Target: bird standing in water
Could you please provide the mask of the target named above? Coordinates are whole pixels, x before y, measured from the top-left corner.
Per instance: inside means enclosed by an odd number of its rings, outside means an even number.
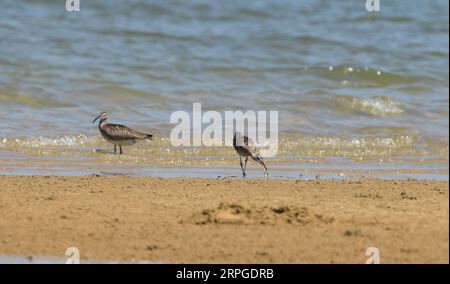
[[[106,112],[101,112],[93,121],[94,124],[99,119],[99,129],[104,139],[113,144],[114,146],[114,153],[116,153],[116,147],[119,146],[120,154],[124,153],[122,152],[122,146],[127,146],[135,144],[137,140],[142,140],[147,139],[152,140],[153,134],[145,134],[134,130],[126,126],[117,124],[111,124],[106,122],[108,117]]]
[[[234,136],[233,141],[233,146],[239,156],[241,169],[242,169],[243,177],[246,177],[246,167],[249,156],[250,157],[264,167],[264,177],[268,179],[268,170],[261,156],[257,151],[257,147],[255,147],[252,140],[246,136],[242,136],[238,131]],[[245,162],[243,166],[242,160],[243,156],[245,158]]]

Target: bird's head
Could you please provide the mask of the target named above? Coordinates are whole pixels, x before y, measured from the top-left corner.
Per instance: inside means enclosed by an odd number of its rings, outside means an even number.
[[[94,124],[99,118],[100,120],[100,122],[105,121],[108,117],[106,112],[101,112],[93,121]]]

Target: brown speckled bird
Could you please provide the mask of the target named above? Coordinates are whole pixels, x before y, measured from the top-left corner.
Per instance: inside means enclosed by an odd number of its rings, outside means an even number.
[[[268,170],[262,158],[258,152],[258,150],[251,139],[246,136],[243,136],[238,132],[234,134],[233,143],[234,148],[238,154],[240,159],[240,164],[244,178],[246,175],[246,167],[249,156],[250,157],[264,167],[264,177],[267,178],[268,176]],[[243,166],[242,157],[246,158],[245,159],[245,163]]]
[[[135,144],[137,140],[149,139],[152,140],[153,134],[145,134],[134,130],[126,126],[117,124],[110,124],[106,122],[108,117],[106,112],[102,112],[93,120],[93,124],[94,122],[99,119],[99,129],[104,139],[113,144],[114,146],[114,153],[116,153],[116,147],[119,146],[120,154],[124,153],[122,152],[122,146],[127,146]]]

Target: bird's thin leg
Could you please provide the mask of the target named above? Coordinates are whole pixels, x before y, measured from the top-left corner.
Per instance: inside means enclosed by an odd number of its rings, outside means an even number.
[[[247,156],[244,163],[244,173],[246,171],[246,167],[248,159],[248,156]]]
[[[116,154],[116,145],[114,145],[114,154]]]
[[[245,170],[244,170],[242,161],[242,157],[240,155],[240,165],[242,170],[243,176],[244,178],[246,175]]]
[[[119,146],[120,152],[120,154],[123,154],[122,148],[120,144]]]

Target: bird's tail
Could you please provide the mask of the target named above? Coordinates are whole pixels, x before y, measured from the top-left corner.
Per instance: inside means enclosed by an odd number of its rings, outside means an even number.
[[[154,136],[151,134],[145,134],[145,138],[150,140],[154,140],[151,138]]]

